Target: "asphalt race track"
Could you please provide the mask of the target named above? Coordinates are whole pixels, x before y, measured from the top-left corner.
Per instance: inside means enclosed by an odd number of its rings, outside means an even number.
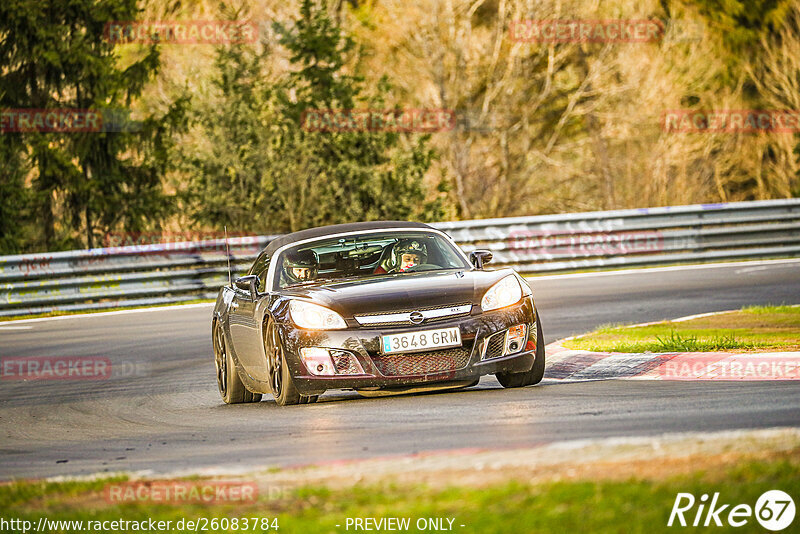
[[[546,379],[540,386],[504,391],[493,377],[484,377],[478,387],[464,391],[366,400],[351,392],[328,393],[315,405],[278,408],[270,398],[256,405],[224,406],[216,389],[210,341],[210,305],[0,324],[0,358],[43,356],[95,356],[109,359],[114,371],[109,379],[76,381],[0,381],[0,479],[85,474],[108,471],[199,472],[205,468],[222,467],[246,471],[253,467],[281,466],[462,448],[507,448],[568,439],[800,425],[800,382],[724,382],[608,381],[562,383]],[[750,304],[800,304],[800,260],[774,261],[547,277],[531,279],[548,342],[611,322],[635,323],[736,308]]]

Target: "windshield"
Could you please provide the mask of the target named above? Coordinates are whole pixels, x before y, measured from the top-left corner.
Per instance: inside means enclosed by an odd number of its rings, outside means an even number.
[[[357,234],[332,238],[325,238],[286,249],[278,258],[277,265],[276,285],[280,288],[332,280],[395,275],[418,272],[455,269],[466,270],[471,266],[449,241],[437,233],[414,231],[388,231],[379,233]]]

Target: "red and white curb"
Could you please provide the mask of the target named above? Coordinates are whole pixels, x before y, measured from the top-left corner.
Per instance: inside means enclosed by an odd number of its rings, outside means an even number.
[[[744,353],[715,352],[651,353],[609,353],[566,349],[557,342],[546,346],[547,362],[545,378],[567,381],[622,379],[655,380],[800,380],[800,352]]]
[[[564,381],[606,380],[611,379],[666,380],[800,380],[800,352],[774,352],[752,353],[712,352],[635,353],[596,352],[568,349],[562,345],[568,338],[546,345],[546,378]],[[671,322],[678,322],[728,312],[716,312],[679,318]],[[645,326],[656,323],[644,323],[636,326]]]

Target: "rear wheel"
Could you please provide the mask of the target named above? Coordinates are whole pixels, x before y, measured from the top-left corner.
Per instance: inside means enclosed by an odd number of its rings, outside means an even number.
[[[218,320],[213,322],[212,338],[215,360],[216,375],[219,392],[224,402],[228,404],[249,403],[260,402],[262,395],[260,394],[251,392],[246,389],[239,376],[232,358],[228,350],[222,325]]]
[[[536,326],[537,330],[537,338],[536,353],[534,363],[532,367],[529,371],[517,373],[496,373],[496,377],[502,386],[506,388],[512,388],[538,384],[542,380],[545,367],[545,358],[544,339],[540,320],[537,312]]]
[[[264,329],[264,336],[265,352],[267,359],[267,368],[271,389],[276,402],[280,406],[299,404],[310,404],[317,401],[318,395],[307,396],[302,395],[297,391],[287,365],[286,360],[277,326],[271,318]]]

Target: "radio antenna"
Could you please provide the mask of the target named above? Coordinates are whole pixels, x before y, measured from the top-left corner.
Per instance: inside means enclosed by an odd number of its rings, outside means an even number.
[[[225,240],[226,254],[228,271],[229,279],[229,284],[231,288],[233,287],[232,280],[231,268],[230,263],[230,256],[228,244],[227,225],[224,226]]]

